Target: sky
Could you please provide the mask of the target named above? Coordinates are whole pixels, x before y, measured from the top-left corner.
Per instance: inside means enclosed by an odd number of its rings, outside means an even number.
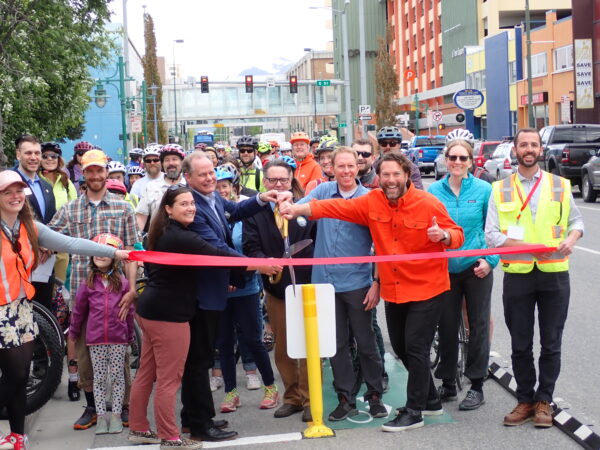
[[[176,65],[182,65],[183,77],[207,75],[212,80],[237,80],[239,72],[252,67],[267,68],[282,57],[296,63],[305,53],[303,49],[326,50],[326,43],[333,40],[332,31],[327,29],[326,23],[331,20],[331,11],[326,9],[310,9],[309,6],[324,6],[327,0],[126,0],[127,7],[128,34],[140,54],[144,53],[143,19],[144,5],[154,21],[158,56],[165,56],[167,65],[172,65],[174,49]],[[113,23],[123,23],[123,0],[115,0],[111,4]],[[183,43],[173,44],[178,39],[184,39]]]

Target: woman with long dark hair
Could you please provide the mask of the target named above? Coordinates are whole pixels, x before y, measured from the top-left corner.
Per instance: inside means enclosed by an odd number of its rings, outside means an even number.
[[[2,279],[0,286],[0,370],[2,374],[0,381],[0,409],[6,406],[8,414],[11,433],[7,436],[0,435],[0,447],[5,448],[12,444],[15,450],[25,450],[27,441],[24,431],[24,426],[26,399],[26,388],[33,351],[34,341],[39,329],[33,318],[33,308],[31,300],[36,292],[30,280],[32,271],[38,266],[40,246],[51,250],[93,256],[101,256],[126,260],[128,252],[95,243],[89,240],[72,238],[53,231],[42,224],[33,220],[31,209],[26,199],[26,185],[17,172],[7,170],[0,173],[0,275]]]

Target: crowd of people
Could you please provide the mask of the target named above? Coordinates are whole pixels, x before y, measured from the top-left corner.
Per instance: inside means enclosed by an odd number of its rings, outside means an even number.
[[[514,175],[492,185],[473,173],[473,135],[465,130],[450,131],[444,151],[449,174],[424,190],[419,168],[401,153],[402,133],[395,127],[383,127],[374,138],[362,138],[345,147],[332,138],[312,139],[304,132],[292,133],[289,143],[263,142],[252,136],[240,136],[235,147],[199,145],[188,151],[176,143],[131,149],[129,164],[109,160],[103,151],[84,141],[75,144],[73,159],[65,166],[60,145],[25,134],[15,141],[17,166],[0,173],[1,265],[0,335],[1,407],[7,406],[11,434],[0,436],[0,449],[25,450],[25,390],[37,328],[32,316],[32,299],[51,308],[54,277],[67,281],[72,300],[68,346],[69,400],[80,401],[82,389],[86,407],[73,426],[76,431],[96,426],[96,434],[119,433],[128,426],[130,442],[160,444],[162,448],[200,449],[203,441],[219,441],[237,438],[226,419],[217,419],[212,393],[224,386],[219,412],[234,413],[241,404],[236,372],[236,346],[243,357],[248,389],[263,389],[260,409],[273,409],[275,419],[300,413],[303,422],[312,422],[306,364],[287,355],[285,288],[292,282],[289,268],[275,264],[237,268],[145,265],[146,284],[139,298],[135,288],[139,265],[127,259],[133,248],[175,253],[266,258],[279,257],[294,243],[310,240],[294,257],[341,257],[472,250],[537,243],[556,248],[553,252],[413,260],[395,263],[303,266],[295,268],[296,283],[331,283],[335,289],[336,355],[330,359],[338,405],[327,417],[339,422],[357,414],[356,401],[363,379],[367,387],[364,395],[372,418],[388,417],[382,398],[394,384],[385,371],[383,338],[377,320],[376,308],[382,298],[392,350],[408,371],[406,401],[381,428],[388,433],[422,427],[423,416],[443,414],[443,403],[457,400],[458,327],[465,313],[469,335],[465,375],[472,385],[457,407],[468,412],[485,403],[483,388],[490,353],[493,270],[500,262],[504,274],[503,299],[506,323],[511,335],[518,404],[503,420],[508,427],[534,420],[536,427],[552,426],[551,398],[559,372],[561,339],[569,301],[568,257],[583,232],[583,223],[566,180],[539,170],[540,138],[536,130],[523,128],[513,138],[519,167]],[[127,347],[134,338],[134,320],[143,332],[140,367],[132,380]],[[538,378],[533,361],[534,311],[537,305],[541,343]],[[432,374],[428,355],[437,329],[439,336],[440,363]],[[53,277],[31,282],[37,267],[53,265]],[[273,343],[275,366],[284,386],[278,388],[268,352]],[[175,398],[181,387],[181,429],[176,423]],[[153,393],[156,431],[151,429],[147,409]],[[111,409],[106,410],[107,375],[112,379]],[[353,366],[358,363],[361,369],[359,381]],[[357,361],[351,360],[351,349],[356,349]]]

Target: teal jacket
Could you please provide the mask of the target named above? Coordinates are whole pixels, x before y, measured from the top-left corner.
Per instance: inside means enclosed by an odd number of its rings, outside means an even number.
[[[465,242],[458,250],[480,249],[487,248],[484,232],[488,201],[492,191],[491,185],[469,173],[467,178],[462,180],[461,190],[458,197],[454,194],[449,185],[448,176],[431,184],[428,191],[439,199],[445,206],[450,216],[464,230]],[[458,273],[467,269],[477,261],[478,257],[449,258],[449,273]],[[493,269],[498,263],[500,258],[497,254],[484,257]]]

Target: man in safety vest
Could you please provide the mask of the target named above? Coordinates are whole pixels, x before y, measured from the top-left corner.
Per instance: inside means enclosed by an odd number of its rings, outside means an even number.
[[[572,252],[576,242],[583,234],[583,223],[581,215],[574,202],[569,181],[556,175],[541,170],[536,162],[543,152],[539,133],[534,129],[521,129],[515,134],[514,147],[518,162],[518,172],[493,184],[493,194],[490,198],[486,222],[486,239],[489,247],[508,247],[535,243],[557,248],[552,252],[537,254],[511,254],[501,255],[501,266],[504,271],[503,298],[505,320],[511,336],[513,369],[517,387],[517,406],[504,419],[504,426],[520,425],[533,419],[536,427],[552,427],[552,403],[554,387],[560,371],[561,338],[568,309],[570,290],[568,267],[568,257]],[[538,311],[541,348],[539,362],[538,386],[535,390],[536,372],[533,356],[533,341],[536,304]]]

